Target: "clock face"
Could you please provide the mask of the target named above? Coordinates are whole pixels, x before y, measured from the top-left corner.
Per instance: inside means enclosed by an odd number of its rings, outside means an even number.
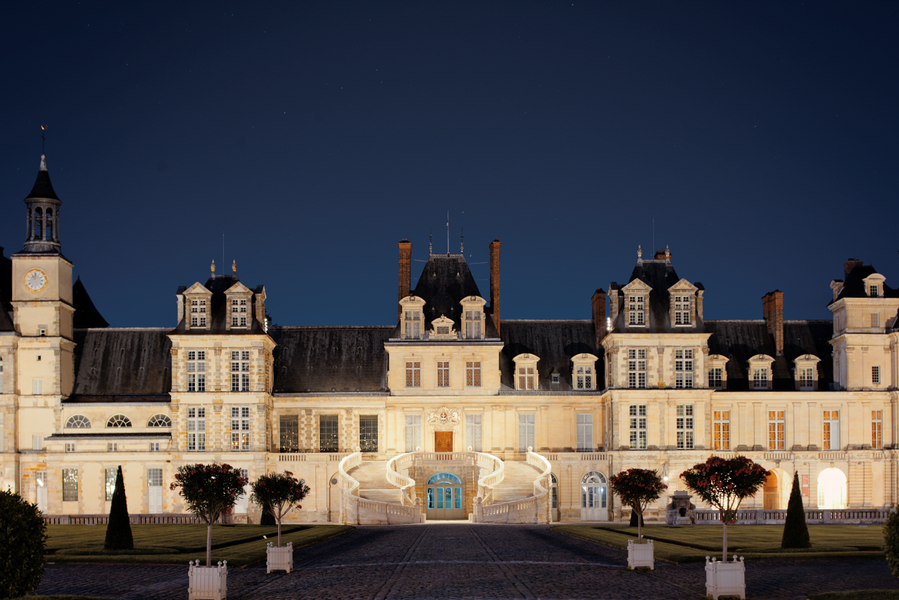
[[[45,274],[39,270],[35,269],[28,272],[25,277],[25,283],[28,288],[33,291],[40,291],[46,284],[47,280]]]

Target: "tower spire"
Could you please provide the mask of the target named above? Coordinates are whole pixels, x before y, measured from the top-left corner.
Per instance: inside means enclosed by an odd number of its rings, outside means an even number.
[[[61,254],[61,247],[58,228],[59,220],[59,208],[62,203],[53,189],[47,166],[46,155],[42,153],[39,169],[35,183],[30,193],[24,200],[26,204],[26,239],[22,253],[27,254]]]

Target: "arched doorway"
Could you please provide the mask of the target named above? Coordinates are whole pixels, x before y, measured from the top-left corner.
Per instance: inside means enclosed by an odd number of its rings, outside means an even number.
[[[840,469],[834,468],[826,468],[819,475],[817,484],[818,494],[818,508],[833,509],[845,509],[847,502],[847,480],[845,475]]]
[[[584,475],[581,481],[581,520],[588,521],[608,521],[608,490],[606,477],[600,472],[592,471]]]
[[[446,520],[465,519],[463,504],[463,486],[462,481],[457,475],[447,472],[442,472],[434,475],[428,480],[426,493],[427,499],[427,511],[426,515],[428,520]]]
[[[558,484],[556,476],[551,473],[551,517],[552,521],[556,522],[560,521],[559,503]]]
[[[780,499],[778,478],[774,470],[771,470],[765,481],[763,498],[764,504],[764,509],[769,510],[776,510],[780,509]]]

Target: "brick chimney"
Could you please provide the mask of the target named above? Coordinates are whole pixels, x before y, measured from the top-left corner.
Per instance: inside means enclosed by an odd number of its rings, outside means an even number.
[[[399,254],[398,300],[398,302],[409,295],[411,290],[411,258],[412,244],[405,237],[402,241],[398,242]],[[402,316],[402,308],[398,303],[398,321]]]
[[[768,332],[774,337],[776,355],[783,355],[784,347],[783,318],[783,292],[779,290],[775,290],[766,294],[763,298],[763,315],[767,326]]]
[[[844,264],[844,272],[847,277],[852,270],[857,266],[861,266],[865,263],[857,258],[849,258]]]
[[[494,323],[498,333],[500,333],[500,254],[501,243],[497,238],[489,244],[490,258],[490,303],[493,315]]]
[[[597,289],[592,297],[592,313],[595,330],[596,340],[595,347],[600,348],[602,339],[606,336],[606,294],[601,288]]]

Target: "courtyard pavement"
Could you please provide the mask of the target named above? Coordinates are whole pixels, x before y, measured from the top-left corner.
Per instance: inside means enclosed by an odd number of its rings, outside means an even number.
[[[361,527],[320,544],[295,550],[295,572],[266,574],[264,563],[228,570],[228,599],[233,600],[323,599],[346,600],[427,599],[655,599],[700,598],[704,597],[704,564],[675,565],[657,561],[655,571],[627,571],[626,551],[613,549],[551,530],[548,526],[429,524],[419,526]],[[773,599],[805,599],[808,594],[841,590],[883,588],[899,589],[899,580],[891,575],[884,560],[833,561],[760,561],[746,562],[747,597],[752,600]],[[143,599],[184,600],[187,596],[187,566],[142,565],[48,564],[38,594],[71,594],[105,596],[119,600]]]

